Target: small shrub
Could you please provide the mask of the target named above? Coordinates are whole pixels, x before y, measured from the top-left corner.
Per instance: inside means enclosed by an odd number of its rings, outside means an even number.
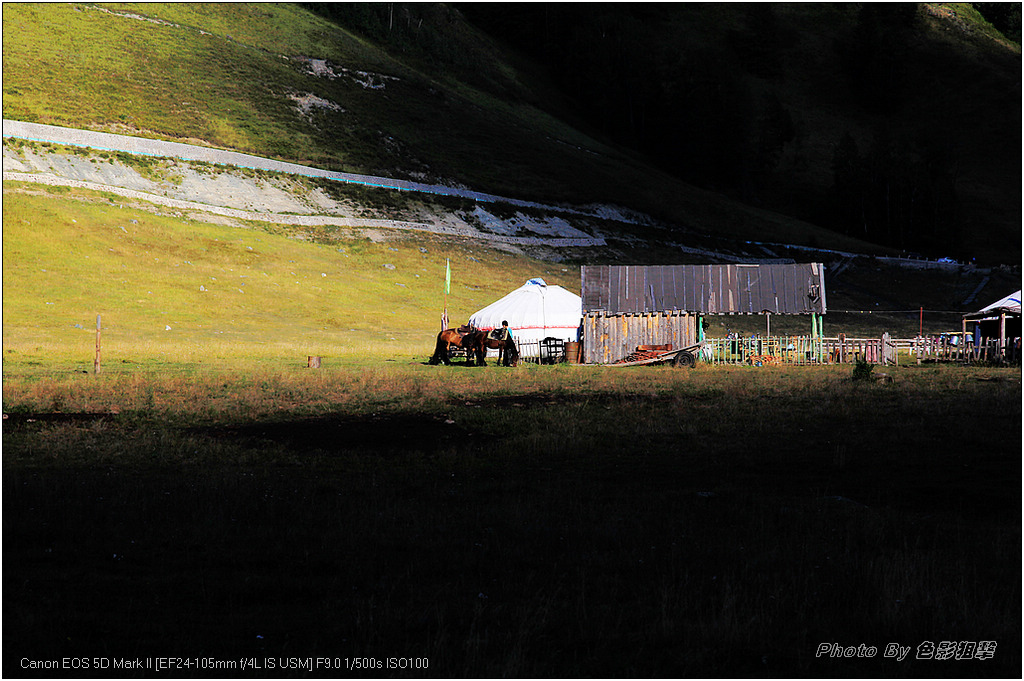
[[[872,371],[875,366],[862,358],[858,358],[853,369],[852,378],[854,380],[863,380],[868,381],[872,379]]]

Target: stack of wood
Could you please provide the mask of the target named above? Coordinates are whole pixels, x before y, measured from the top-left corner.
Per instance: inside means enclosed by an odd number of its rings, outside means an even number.
[[[672,344],[664,345],[643,345],[637,346],[636,350],[619,360],[615,362],[616,364],[643,361],[657,358],[661,355],[672,350]]]

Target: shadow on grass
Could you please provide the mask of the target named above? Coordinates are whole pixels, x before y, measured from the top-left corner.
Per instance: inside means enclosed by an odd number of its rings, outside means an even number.
[[[968,449],[977,426],[995,427],[1003,419],[983,403],[963,407],[972,429],[937,418],[908,435],[882,424],[871,433],[835,406],[828,424],[798,394],[772,400],[773,418],[756,418],[748,405],[733,413],[725,400],[705,410],[689,396],[552,392],[448,398],[433,411],[326,414],[194,427],[173,426],[145,418],[7,423],[4,434],[4,676],[55,676],[21,668],[21,659],[177,656],[224,661],[257,660],[262,669],[196,668],[175,671],[175,676],[466,677],[1014,677],[1020,670],[1020,468],[1016,451]],[[998,651],[990,660],[916,660],[914,650],[925,641],[996,641]],[[124,452],[125,459],[74,465],[24,463],[60,437],[64,445]],[[312,657],[336,660],[406,658],[430,660],[426,669],[280,668],[283,663]],[[142,448],[205,450],[177,466],[146,462]],[[878,647],[874,657],[814,657],[821,643]],[[902,662],[881,655],[890,642],[913,649]],[[932,411],[903,404],[913,420]],[[874,402],[892,394],[872,391]]]

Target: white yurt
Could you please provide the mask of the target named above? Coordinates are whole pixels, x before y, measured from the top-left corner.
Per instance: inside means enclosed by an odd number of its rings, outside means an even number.
[[[507,321],[512,334],[523,357],[536,357],[539,353],[539,342],[548,338],[556,338],[566,342],[575,342],[582,317],[582,297],[560,286],[546,284],[543,279],[533,278],[517,289],[473,314],[469,320],[469,324],[486,331],[501,327],[503,321]]]

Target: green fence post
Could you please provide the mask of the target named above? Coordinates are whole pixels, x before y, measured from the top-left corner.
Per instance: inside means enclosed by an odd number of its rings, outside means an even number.
[[[823,340],[824,336],[823,329],[823,316],[819,314],[817,318],[818,322],[817,356],[819,364],[823,362]]]
[[[809,358],[816,356],[815,350],[818,324],[817,326],[817,314],[811,311],[811,323],[810,348],[810,354]]]

